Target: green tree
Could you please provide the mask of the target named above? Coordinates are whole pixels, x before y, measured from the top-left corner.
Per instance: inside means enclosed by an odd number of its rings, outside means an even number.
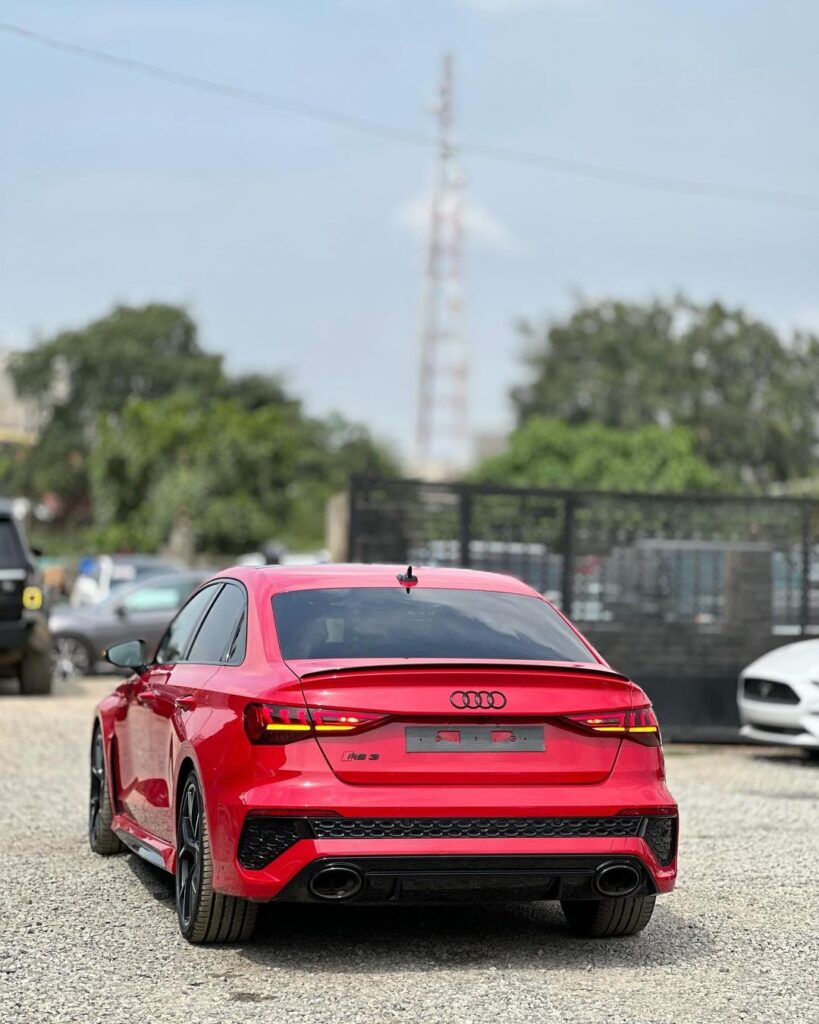
[[[284,385],[279,376],[252,373],[227,378],[219,388],[218,397],[237,400],[245,409],[255,410],[268,405],[288,405],[294,409],[300,409],[300,402],[288,394]]]
[[[762,488],[773,482],[806,476],[816,467],[817,423],[815,412],[819,395],[819,338],[799,333],[785,341],[774,329],[743,312],[715,303],[700,306],[680,296],[666,302],[581,301],[567,319],[540,326],[525,322],[520,326],[527,343],[525,361],[529,378],[511,394],[520,424],[535,414],[575,425],[597,422],[613,428],[630,429],[651,425],[687,427],[693,434],[696,452],[719,472],[747,485]]]
[[[266,404],[250,410],[237,398],[220,398],[204,403],[198,395],[179,393],[161,400],[131,399],[116,420],[104,420],[97,431],[90,461],[95,514],[101,546],[155,549],[165,544],[173,529],[184,521],[198,550],[231,555],[276,538],[290,544],[317,544],[322,540],[326,498],[345,486],[349,472],[373,469],[387,473],[395,471],[389,455],[373,443],[366,432],[334,416],[326,421],[305,417],[289,403]]]
[[[27,488],[36,495],[50,490],[59,493],[69,513],[81,511],[88,503],[87,456],[100,414],[116,415],[130,398],[158,399],[180,388],[207,395],[225,385],[221,356],[206,354],[198,344],[195,323],[184,310],[170,305],[153,304],[137,308],[118,306],[107,315],[78,330],[63,331],[12,357],[10,370],[18,395],[36,401],[45,419],[40,437],[26,463]]]
[[[547,488],[568,488],[673,492],[714,490],[722,484],[718,474],[695,453],[693,435],[684,428],[669,429],[651,426],[628,430],[609,427],[599,423],[572,424],[532,415],[511,437],[506,451],[481,463],[474,474],[477,481]]]

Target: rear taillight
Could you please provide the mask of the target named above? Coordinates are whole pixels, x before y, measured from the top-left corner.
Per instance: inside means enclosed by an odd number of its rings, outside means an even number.
[[[651,706],[641,708],[566,716],[566,720],[587,731],[602,734],[621,734],[649,746],[657,746],[661,744],[659,724]]]
[[[22,604],[25,609],[34,611],[39,610],[43,607],[44,601],[44,597],[42,589],[36,583],[36,576],[32,573],[28,573],[26,577],[25,584],[22,594]]]
[[[383,721],[386,716],[376,713],[310,708],[303,706],[293,706],[266,704],[251,704],[246,707],[244,718],[245,731],[253,744],[287,744],[309,736],[338,735],[361,732]]]

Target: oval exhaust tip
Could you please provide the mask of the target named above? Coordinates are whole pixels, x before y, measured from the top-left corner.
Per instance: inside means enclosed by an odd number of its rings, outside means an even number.
[[[360,872],[352,867],[341,865],[330,865],[321,869],[310,879],[309,886],[310,893],[321,900],[341,901],[353,898],[359,893],[363,885],[363,879]]]
[[[641,880],[640,872],[633,865],[625,863],[616,863],[602,866],[597,872],[594,880],[596,889],[601,895],[611,898],[620,898],[629,896],[639,887]]]

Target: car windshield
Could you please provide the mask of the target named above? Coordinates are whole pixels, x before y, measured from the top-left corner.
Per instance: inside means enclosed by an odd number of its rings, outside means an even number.
[[[583,662],[595,661],[589,649],[548,604],[533,596],[496,592],[456,589],[357,588],[311,589],[281,593],[272,599],[279,644],[285,660],[365,658],[451,658]]]

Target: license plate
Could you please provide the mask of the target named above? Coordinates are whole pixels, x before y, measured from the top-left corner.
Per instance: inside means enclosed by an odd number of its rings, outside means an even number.
[[[546,749],[543,726],[466,726],[459,724],[440,726],[410,726],[406,728],[406,749],[408,753],[423,752],[431,753],[454,752],[472,753],[511,752],[542,752]]]

